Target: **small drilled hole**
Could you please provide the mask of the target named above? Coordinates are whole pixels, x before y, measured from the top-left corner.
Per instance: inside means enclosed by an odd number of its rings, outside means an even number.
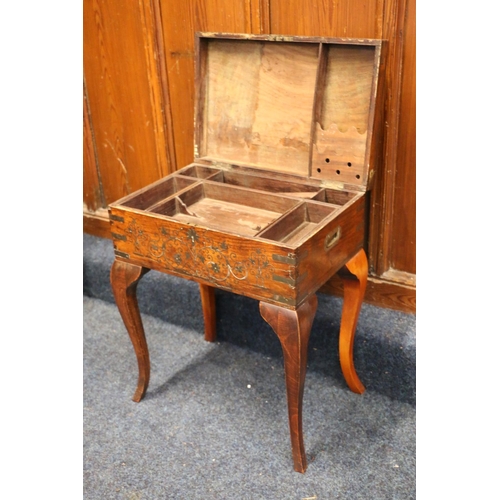
[[[340,170],[336,170],[336,172],[339,176],[340,173]]]
[[[356,175],[356,179],[360,179],[360,175]]]
[[[326,163],[329,163],[330,161],[329,157],[328,159],[327,157],[325,160]]]
[[[352,165],[351,161],[350,163],[349,161],[347,164],[348,167],[351,167]]]
[[[321,168],[317,168],[317,172],[320,173],[321,173]]]

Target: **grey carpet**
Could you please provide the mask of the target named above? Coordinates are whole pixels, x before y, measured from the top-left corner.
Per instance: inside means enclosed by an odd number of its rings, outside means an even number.
[[[109,271],[113,258],[111,241],[84,235],[84,499],[307,499],[415,499],[415,316],[363,304],[354,351],[357,370],[368,390],[361,396],[351,393],[346,387],[339,368],[337,352],[341,302],[339,298],[321,295],[310,339],[303,420],[309,467],[304,475],[293,471],[288,427],[281,347],[277,338],[258,313],[258,302],[221,291],[217,293],[217,342],[212,344],[203,341],[203,324],[197,284],[154,272],[148,273],[139,284],[138,295],[151,355],[152,375],[147,397],[139,404],[131,401],[137,378],[137,367],[132,347],[113,300],[109,284]]]

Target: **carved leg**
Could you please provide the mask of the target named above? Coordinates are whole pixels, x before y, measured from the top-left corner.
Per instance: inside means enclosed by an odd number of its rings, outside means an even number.
[[[283,349],[288,407],[291,441],[294,464],[294,469],[298,472],[305,472],[307,464],[302,431],[302,405],[307,359],[307,349],[310,332],[317,306],[317,297],[313,295],[295,311],[266,303],[260,301],[260,312],[265,321],[273,328],[279,339]]]
[[[210,286],[199,283],[200,290],[201,300],[204,319],[205,329],[205,341],[212,342],[216,340],[216,324],[215,301],[215,297],[214,288]]]
[[[340,330],[339,345],[339,352],[341,368],[347,384],[353,392],[361,394],[366,390],[356,372],[354,365],[353,353],[354,341],[357,323],[366,288],[368,271],[368,264],[366,255],[363,248],[351,259],[347,263],[338,273],[344,284],[344,298]]]
[[[138,402],[142,399],[147,389],[150,376],[150,367],[149,354],[146,339],[138,305],[136,294],[137,285],[140,279],[149,269],[121,261],[115,260],[111,269],[110,277],[112,289],[114,294],[116,303],[133,345],[137,358],[139,374],[137,387],[132,401]]]

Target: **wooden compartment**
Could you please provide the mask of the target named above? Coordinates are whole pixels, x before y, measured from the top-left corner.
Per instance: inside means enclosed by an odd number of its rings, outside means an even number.
[[[267,194],[253,196],[244,189],[207,182],[199,184],[177,196],[172,197],[153,211],[165,215],[183,223],[219,229],[243,235],[252,236],[256,234],[287,211],[297,205],[298,201],[278,196]]]
[[[209,178],[216,174],[221,170],[201,165],[195,165],[191,165],[182,169],[176,173],[182,175],[196,178],[201,179]]]
[[[303,182],[285,180],[278,178],[268,177],[261,175],[244,173],[233,171],[223,171],[209,180],[250,189],[283,194],[301,198],[312,198],[316,196],[321,189],[319,186],[309,185]]]
[[[149,186],[132,194],[126,198],[124,198],[119,202],[122,206],[144,210],[146,210],[177,192],[181,191],[196,182],[196,179],[183,178],[178,176],[170,176],[164,178]]]
[[[321,204],[304,202],[287,214],[278,220],[265,230],[258,234],[259,237],[281,242],[289,245],[296,246],[307,238],[320,227],[323,222],[335,212],[335,208],[330,206],[325,206]]]
[[[321,190],[311,199],[322,202],[341,206],[345,204],[360,194],[352,191],[341,190],[327,189],[326,188]]]

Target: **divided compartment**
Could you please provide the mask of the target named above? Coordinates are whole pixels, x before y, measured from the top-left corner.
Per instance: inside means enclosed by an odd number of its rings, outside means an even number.
[[[358,192],[347,191],[325,188],[319,191],[312,199],[319,202],[326,203],[338,206],[343,206],[351,200],[360,195]]]
[[[303,202],[293,210],[281,218],[256,236],[264,238],[294,246],[308,237],[316,230],[323,221],[337,211],[336,207],[321,204],[317,203]]]
[[[222,171],[217,175],[210,178],[210,181],[215,182],[252,189],[291,196],[299,198],[304,198],[311,199],[318,195],[321,188],[317,186],[308,185],[301,182],[297,182],[289,181],[278,178],[274,178],[257,175],[248,175],[240,172],[228,171]]]
[[[201,183],[195,185],[190,189],[170,198],[152,211],[185,223],[234,233],[246,236],[254,236],[301,202],[297,200],[276,195],[263,193],[258,196],[246,189],[215,183]]]
[[[196,183],[198,179],[193,179],[174,176],[168,176],[136,192],[132,195],[124,199],[119,203],[123,206],[143,210],[150,210],[160,203],[164,200]]]
[[[190,165],[176,172],[179,176],[180,175],[197,178],[198,179],[206,179],[220,172],[220,169],[199,165]]]

